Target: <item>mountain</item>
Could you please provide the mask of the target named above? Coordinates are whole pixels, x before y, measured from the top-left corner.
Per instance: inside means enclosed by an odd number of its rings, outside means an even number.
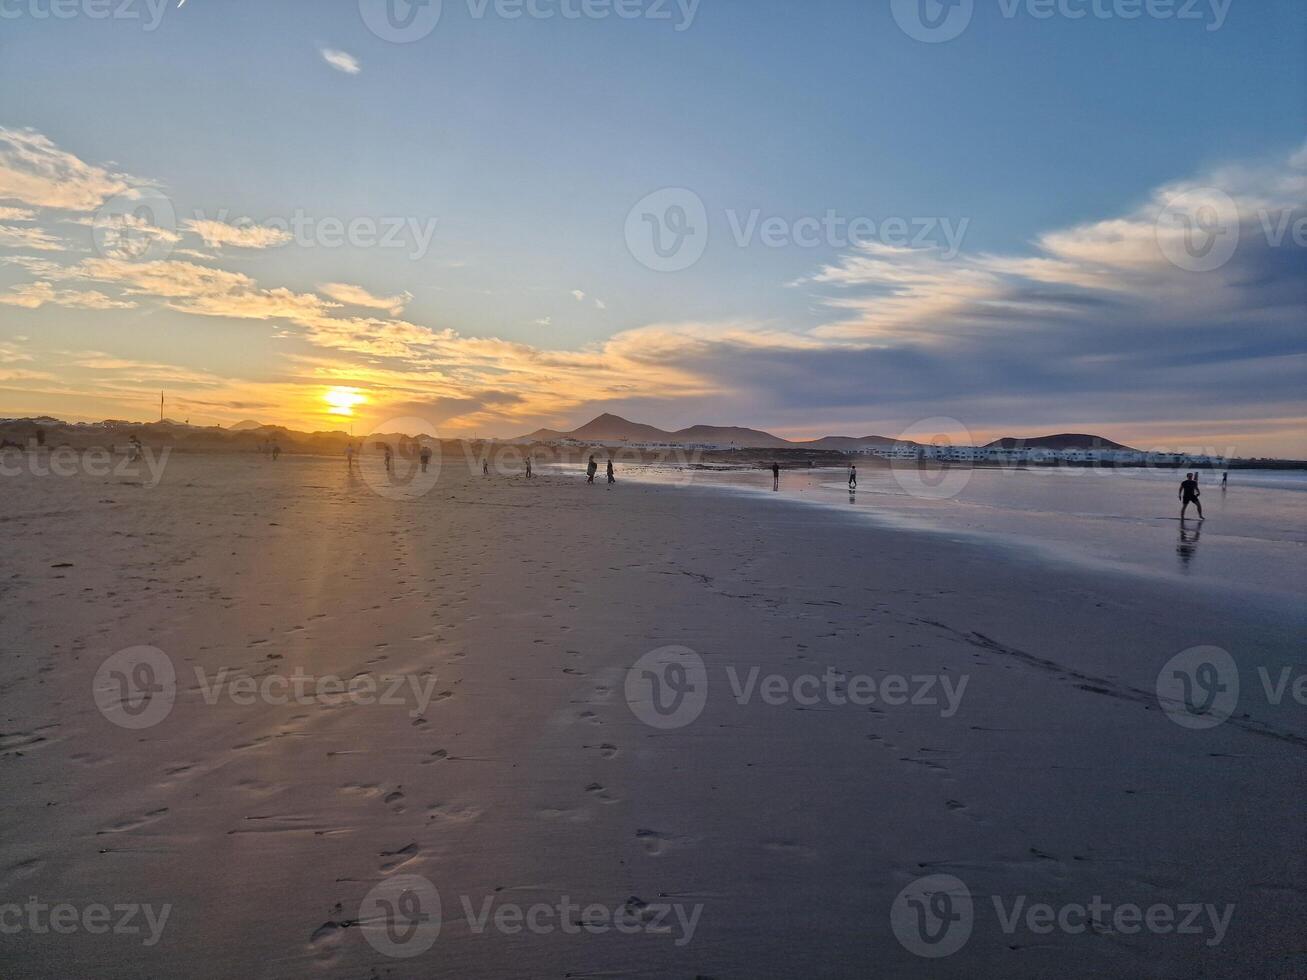
[[[609,413],[605,413],[572,431],[565,432],[549,429],[541,429],[512,441],[521,442],[544,442],[573,439],[583,442],[631,442],[654,443],[731,445],[773,448],[790,447],[792,443],[769,433],[747,428],[698,425],[675,431],[667,431],[647,424],[637,423]]]
[[[262,423],[250,420],[244,420],[227,427],[228,431],[239,431],[263,428]]]
[[[1137,451],[1132,448],[1096,435],[1077,433],[1062,433],[1052,435],[1022,439],[1011,437],[1005,437],[988,443],[985,448],[1041,448],[1055,450],[1080,449],[1103,449]]]
[[[519,442],[553,442],[565,439],[597,443],[658,443],[736,446],[743,448],[784,448],[836,452],[855,452],[862,449],[895,444],[899,440],[881,435],[853,436],[829,436],[812,440],[787,440],[767,432],[750,428],[698,425],[674,431],[668,431],[606,413],[571,431],[542,429],[510,441]],[[1082,448],[1131,449],[1123,445],[1099,436],[1079,433],[1062,433],[1025,439],[1006,437],[990,442],[986,448],[1013,448],[1019,446],[1031,448],[1066,449]]]

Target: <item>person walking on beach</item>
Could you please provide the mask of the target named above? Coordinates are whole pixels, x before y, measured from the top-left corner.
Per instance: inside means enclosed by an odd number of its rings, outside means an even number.
[[[1179,498],[1182,503],[1180,519],[1184,520],[1188,506],[1192,503],[1196,507],[1199,519],[1204,520],[1200,499],[1200,493],[1195,473],[1186,473],[1186,480],[1181,483],[1179,490]]]
[[[483,476],[489,476],[490,471],[489,467],[488,458],[483,461],[483,466],[482,470]]]
[[[855,464],[850,464],[848,479],[848,486],[851,491],[857,489],[857,472]]]
[[[429,463],[432,457],[432,452],[429,446],[423,445],[420,451],[419,456],[421,472],[424,473],[428,472]]]
[[[592,454],[589,458],[587,466],[587,483],[593,484],[598,467],[595,457]]]
[[[1224,492],[1228,487],[1228,471],[1223,473],[1221,488]]]
[[[347,469],[352,470],[354,462],[354,448],[351,442],[346,444],[345,454],[347,461]]]
[[[616,482],[615,478],[613,461],[610,457],[607,461],[606,472],[607,480],[608,484],[613,484]]]
[[[525,460],[525,477],[530,480],[533,476],[532,463],[532,458],[528,455]]]
[[[390,446],[388,443],[384,445],[384,458],[385,470],[389,473],[393,472],[393,454]]]
[[[272,460],[275,462],[278,458],[281,452],[280,446],[277,442],[273,442],[271,451],[272,455]]]
[[[771,467],[773,478],[773,491],[779,491],[779,477],[780,469],[778,463],[774,461]]]

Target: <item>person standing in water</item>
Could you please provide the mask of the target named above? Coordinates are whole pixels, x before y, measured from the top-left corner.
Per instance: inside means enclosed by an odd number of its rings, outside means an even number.
[[[849,490],[853,491],[857,489],[857,474],[856,465],[851,463],[849,468],[848,483]]]
[[[1179,490],[1179,498],[1182,503],[1180,519],[1184,520],[1188,506],[1192,503],[1196,507],[1199,519],[1204,520],[1200,499],[1200,493],[1195,473],[1186,473],[1186,480],[1181,483]]]
[[[592,454],[589,458],[587,466],[587,483],[593,484],[598,467],[595,457]]]
[[[608,484],[613,484],[616,482],[615,478],[613,461],[612,461],[611,457],[607,460],[606,473]]]
[[[779,477],[780,469],[778,463],[774,461],[771,467],[773,478],[773,490],[779,490]]]

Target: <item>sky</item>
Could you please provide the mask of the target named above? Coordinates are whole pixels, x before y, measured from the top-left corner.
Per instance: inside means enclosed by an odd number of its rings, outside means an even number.
[[[1276,0],[443,0],[0,0],[0,414],[149,420],[164,389],[168,416],[204,425],[253,420],[310,429],[379,430],[407,418],[444,437],[518,435],[542,426],[570,428],[605,410],[670,429],[698,423],[757,426],[791,438],[951,431],[965,439],[1086,430],[1137,446],[1307,458],[1307,4]]]

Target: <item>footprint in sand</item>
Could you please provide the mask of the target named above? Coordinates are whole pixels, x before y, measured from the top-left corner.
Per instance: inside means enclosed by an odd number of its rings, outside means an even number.
[[[386,795],[383,801],[395,814],[403,813],[407,808],[405,804],[406,796],[399,788]]]
[[[566,809],[562,808],[543,808],[537,811],[540,817],[549,820],[559,820],[570,823],[582,823],[587,822],[593,817],[588,810],[577,808]]]
[[[408,864],[420,859],[422,849],[414,842],[394,851],[384,851],[380,853],[381,861],[378,867],[381,874],[388,874]]]
[[[613,804],[621,802],[620,798],[613,797],[602,784],[596,782],[590,784],[585,787],[585,792],[594,798],[599,802],[605,804]]]
[[[436,803],[428,806],[426,811],[429,821],[438,821],[443,823],[462,824],[474,822],[480,818],[484,812],[482,808],[468,805],[449,803]]]
[[[772,853],[784,856],[805,859],[815,859],[818,853],[816,849],[793,840],[785,839],[777,839],[763,842],[763,849]]]
[[[16,863],[6,868],[0,876],[0,893],[7,893],[18,882],[34,876],[45,867],[45,861],[38,858],[31,858]]]
[[[426,765],[443,761],[449,758],[449,754],[447,750],[443,749],[437,749],[429,754],[427,758],[422,760],[421,764]]]
[[[121,819],[108,827],[97,832],[98,835],[114,834],[132,831],[156,822],[161,819],[170,811],[165,807],[138,816]]]
[[[658,857],[672,849],[694,846],[700,842],[701,838],[668,834],[648,829],[639,829],[635,836],[649,856]]]

